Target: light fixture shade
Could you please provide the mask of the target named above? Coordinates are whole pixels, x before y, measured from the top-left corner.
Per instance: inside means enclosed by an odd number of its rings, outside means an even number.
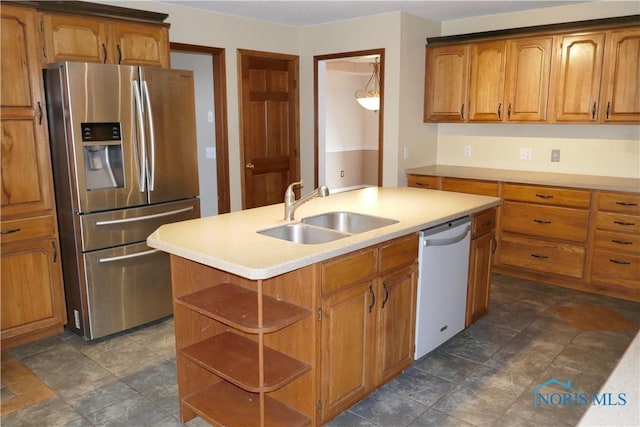
[[[379,68],[378,59],[376,56],[375,62],[370,64],[373,66],[373,72],[364,89],[356,90],[355,95],[356,99],[361,106],[368,110],[377,111],[380,109],[380,91]]]
[[[378,93],[377,95],[369,96],[358,97],[356,98],[359,104],[363,107],[368,110],[377,111],[380,109],[380,97]]]

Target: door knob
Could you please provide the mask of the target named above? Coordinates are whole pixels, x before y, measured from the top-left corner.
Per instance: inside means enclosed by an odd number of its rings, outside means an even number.
[[[251,163],[247,163],[245,166],[245,168],[249,169],[253,169],[255,168],[254,164]]]

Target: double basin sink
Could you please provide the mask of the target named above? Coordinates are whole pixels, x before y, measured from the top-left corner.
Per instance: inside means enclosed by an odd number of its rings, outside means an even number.
[[[272,237],[301,244],[320,244],[347,237],[353,234],[361,233],[397,223],[397,220],[349,212],[329,212],[326,213],[304,218],[298,223],[292,223],[259,231],[258,233]]]

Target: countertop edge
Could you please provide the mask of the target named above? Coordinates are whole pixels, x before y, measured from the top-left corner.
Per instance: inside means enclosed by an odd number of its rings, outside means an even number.
[[[480,180],[527,184],[570,187],[574,188],[613,191],[640,193],[640,179],[620,177],[570,174],[563,173],[528,171],[460,166],[444,165],[427,165],[405,169],[405,173],[409,174]]]

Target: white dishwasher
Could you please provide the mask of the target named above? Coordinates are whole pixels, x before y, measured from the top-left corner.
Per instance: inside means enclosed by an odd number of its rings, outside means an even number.
[[[416,321],[416,341],[414,359],[418,359],[430,352],[464,329],[465,321],[468,274],[470,242],[471,219],[467,216],[421,231],[419,255],[419,274]]]

